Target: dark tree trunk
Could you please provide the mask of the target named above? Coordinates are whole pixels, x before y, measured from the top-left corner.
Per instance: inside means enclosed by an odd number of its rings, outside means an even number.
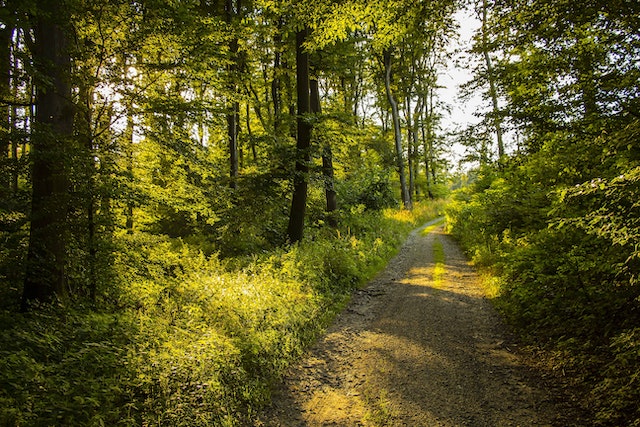
[[[238,53],[239,47],[239,41],[236,36],[229,42],[229,50],[231,57],[231,62],[228,67],[229,75],[229,88],[231,100],[227,104],[227,127],[229,151],[230,179],[230,187],[234,189],[237,188],[237,180],[239,172],[238,137],[239,119],[239,102],[237,101],[238,93],[237,77],[240,70],[240,58]],[[240,0],[236,0],[235,10],[233,0],[226,0],[225,5],[225,11],[227,22],[230,27],[233,26],[235,17],[240,14],[241,5]]]
[[[398,106],[397,102],[391,90],[391,65],[392,57],[391,52],[388,48],[384,53],[385,83],[385,88],[387,99],[391,107],[391,111],[394,131],[394,135],[396,156],[396,166],[399,177],[401,190],[401,197],[404,209],[412,209],[411,199],[406,182],[401,130]]]
[[[283,25],[282,21],[280,21],[274,36],[274,48],[275,50],[274,55],[273,76],[271,84],[271,95],[273,106],[273,120],[274,134],[278,136],[281,128],[282,114],[281,80],[280,75],[282,67],[281,57],[282,39],[281,32]]]
[[[432,162],[430,158],[432,145],[431,141],[433,133],[432,129],[433,125],[432,121],[433,117],[433,93],[431,88],[428,93],[426,102],[428,105],[422,112],[424,116],[421,135],[422,137],[423,150],[425,169],[427,193],[430,199],[434,199],[434,195],[432,191],[432,187],[430,171],[432,166]]]
[[[24,311],[33,300],[45,301],[57,296],[63,297],[66,287],[65,265],[66,261],[68,193],[68,181],[65,164],[66,158],[66,148],[72,135],[74,111],[71,101],[70,71],[71,63],[67,49],[68,43],[65,33],[61,26],[50,21],[51,17],[59,15],[60,11],[58,5],[52,2],[46,2],[37,20],[34,31],[36,41],[33,57],[39,76],[47,76],[46,80],[37,82],[34,138],[31,145],[32,173],[32,202],[30,236],[22,303]]]
[[[4,197],[8,196],[11,180],[11,175],[9,172],[9,150],[12,125],[11,105],[6,105],[2,105],[0,128],[0,197]],[[9,100],[11,93],[11,80],[10,76],[11,64],[11,42],[12,28],[5,24],[5,28],[0,29],[0,99],[5,100]]]
[[[246,107],[246,129],[252,155],[253,163],[257,163],[257,154],[255,140],[251,127],[250,104],[247,100]]]
[[[420,118],[422,114],[424,107],[424,98],[419,98],[416,104],[413,114],[412,127],[413,127],[412,138],[413,150],[414,161],[413,162],[413,169],[414,167],[413,175],[417,182],[419,170],[419,153],[420,143],[418,133],[420,126]],[[416,182],[415,188],[414,188],[416,200],[420,197],[420,192],[419,187]]]
[[[132,110],[133,106],[130,102],[127,114],[127,125],[124,134],[124,140],[123,142],[125,149],[127,176],[130,186],[126,201],[125,227],[127,231],[127,234],[132,234],[134,225],[134,202],[132,192],[134,177],[134,119]]]
[[[22,155],[24,155],[26,138],[23,134],[20,138],[17,131],[18,115],[18,110],[17,105],[12,105],[10,112],[10,122],[9,127],[11,134],[9,135],[11,155],[11,175],[10,184],[12,193],[14,196],[18,194],[20,169],[19,166],[18,152],[21,142],[23,148]],[[21,81],[17,78],[11,78],[11,90],[12,98],[17,100],[19,96]],[[15,52],[16,46],[13,42],[11,48],[12,69],[15,71],[19,68],[18,57]],[[24,128],[28,129],[27,118],[31,118],[35,115],[28,114],[34,112],[32,104],[27,111],[30,112],[24,114]],[[29,102],[33,101],[31,82],[27,82],[28,91],[32,95],[27,98]],[[18,38],[20,33],[17,29],[14,37]]]
[[[335,190],[334,179],[334,174],[331,144],[327,140],[322,147],[322,171],[324,184],[326,203],[326,211],[328,215],[328,222],[333,227],[337,226],[336,218],[333,214],[337,209],[337,194]],[[310,81],[310,96],[311,112],[315,114],[321,114],[321,106],[318,83],[315,78]]]
[[[413,142],[414,138],[414,129],[413,125],[412,116],[410,96],[406,96],[406,109],[405,116],[407,124],[407,145],[408,151],[407,156],[408,164],[409,180],[409,184],[408,189],[410,197],[413,198],[416,186],[415,182],[416,178],[414,175],[414,171],[415,149]]]
[[[309,56],[303,46],[309,31],[305,29],[297,32],[296,37],[296,69],[297,91],[297,134],[296,157],[293,195],[291,205],[288,228],[288,236],[291,243],[295,243],[301,240],[303,235],[308,183],[308,165],[310,160],[311,126],[307,117],[310,111]]]
[[[232,102],[227,113],[228,138],[229,150],[229,164],[230,168],[229,172],[230,180],[230,187],[234,189],[237,188],[237,180],[239,173],[238,135],[239,109],[239,104],[236,102]]]

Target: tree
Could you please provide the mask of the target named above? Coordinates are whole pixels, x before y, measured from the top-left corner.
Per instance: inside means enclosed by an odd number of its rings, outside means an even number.
[[[5,197],[10,187],[10,174],[6,173],[8,169],[9,159],[10,136],[12,125],[11,106],[9,101],[11,96],[11,79],[10,75],[12,62],[11,55],[11,40],[13,33],[13,29],[8,23],[4,23],[4,28],[0,29],[0,111],[1,120],[0,125],[0,198]]]
[[[321,149],[322,163],[322,173],[324,185],[326,205],[326,211],[329,217],[329,222],[333,227],[338,226],[333,213],[337,208],[337,194],[335,188],[332,150],[330,142],[326,141],[322,145]],[[322,112],[318,81],[316,77],[310,80],[310,102],[311,112],[317,116],[315,122],[319,121]]]
[[[73,131],[74,106],[71,101],[72,93],[70,81],[71,63],[68,37],[70,16],[66,9],[54,1],[45,1],[40,3],[33,27],[34,39],[32,55],[37,72],[36,89],[36,108],[34,135],[31,147],[32,167],[32,200],[30,233],[22,305],[25,310],[33,300],[47,301],[55,296],[63,297],[66,290],[66,245],[67,239],[68,181],[66,157]]]
[[[501,114],[498,99],[498,93],[496,85],[496,77],[492,59],[490,55],[490,50],[488,38],[487,17],[488,10],[487,0],[482,0],[480,13],[481,17],[481,23],[480,36],[481,40],[480,47],[484,59],[486,70],[486,76],[489,86],[489,95],[492,105],[492,113],[491,113],[493,125],[495,131],[498,150],[498,158],[502,159],[505,154],[503,138]]]
[[[303,239],[304,219],[306,207],[311,139],[311,124],[308,117],[311,112],[310,98],[309,67],[309,54],[304,46],[310,30],[306,27],[297,31],[296,36],[296,65],[297,109],[297,137],[295,161],[294,190],[292,199],[287,232],[290,242],[295,243]]]
[[[398,104],[392,91],[392,82],[391,78],[392,72],[392,51],[390,47],[383,51],[384,77],[385,91],[387,99],[391,107],[391,111],[393,126],[396,157],[396,166],[400,182],[401,198],[405,209],[411,209],[412,205],[411,196],[406,182],[404,154],[402,143],[402,137]]]
[[[483,164],[476,182],[462,194],[469,203],[460,203],[451,227],[481,264],[487,263],[504,285],[498,291],[507,317],[530,341],[564,351],[572,365],[579,368],[573,373],[586,391],[597,425],[629,425],[639,421],[638,393],[634,378],[638,377],[635,351],[640,344],[638,306],[640,288],[638,278],[638,205],[640,153],[638,146],[638,114],[640,41],[637,30],[640,23],[639,2],[590,0],[586,2],[537,0],[484,2],[485,24],[476,37],[478,52],[492,55],[496,89],[500,91],[503,119],[518,129],[521,151],[503,157],[498,165]],[[479,140],[477,146],[486,148],[492,120],[485,120],[482,133],[466,138]],[[489,68],[486,59],[479,78],[486,86]]]
[[[228,110],[226,115],[229,150],[230,176],[230,188],[236,189],[239,170],[239,158],[238,137],[239,123],[240,117],[238,95],[239,97],[238,79],[242,64],[241,58],[239,52],[239,39],[237,34],[233,34],[229,42],[229,52],[230,56],[227,68],[228,73],[229,97],[227,108]],[[241,0],[229,0],[225,0],[225,17],[230,33],[237,33],[237,21],[242,20],[242,4]]]

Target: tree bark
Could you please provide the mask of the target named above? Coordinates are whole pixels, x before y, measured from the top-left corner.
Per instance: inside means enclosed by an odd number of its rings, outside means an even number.
[[[396,157],[396,166],[399,177],[401,190],[401,197],[404,209],[411,209],[412,205],[411,198],[407,186],[405,174],[404,158],[402,144],[402,139],[398,105],[392,92],[391,87],[391,73],[392,57],[390,49],[386,49],[383,54],[385,73],[385,90],[387,99],[391,107],[392,119],[393,123]]]
[[[283,26],[282,20],[280,20],[277,27],[273,42],[274,42],[274,54],[273,77],[271,83],[271,95],[273,107],[273,125],[274,135],[278,136],[281,128],[282,112],[281,80],[280,75],[282,71],[281,55],[282,43],[282,38],[281,33]]]
[[[405,117],[407,125],[407,146],[408,150],[407,154],[409,178],[409,185],[408,189],[409,193],[412,198],[415,193],[416,184],[415,186],[414,164],[415,154],[416,150],[413,142],[414,140],[414,130],[412,116],[410,96],[407,96],[405,101],[406,103],[406,108]]]
[[[9,172],[9,155],[10,137],[12,125],[11,105],[2,106],[0,128],[0,196],[4,197],[8,196],[11,182],[11,175]],[[10,76],[11,64],[11,42],[12,28],[5,24],[5,28],[0,29],[0,99],[7,100],[11,97],[11,80]]]
[[[19,165],[19,156],[18,152],[21,144],[23,157],[25,152],[26,139],[24,135],[20,135],[17,131],[18,115],[18,110],[17,105],[12,105],[10,112],[10,121],[9,128],[11,132],[9,136],[11,155],[11,184],[11,191],[14,196],[18,195],[20,170]],[[25,111],[23,122],[23,129],[33,129],[28,124],[29,120],[34,117],[34,106],[31,104]],[[11,93],[13,99],[17,100],[20,95],[20,90],[21,83],[19,78],[12,78]],[[16,43],[12,43],[12,69],[16,71],[20,67],[18,57],[16,53]],[[24,95],[30,104],[34,101],[32,81],[28,81],[26,85],[28,89],[25,90],[30,96]],[[15,38],[20,38],[20,31],[16,30]]]
[[[253,163],[256,164],[257,162],[257,153],[254,135],[253,135],[251,127],[250,104],[247,100],[246,107],[246,124],[247,134],[249,142],[252,155]]]
[[[414,155],[413,168],[414,168],[413,175],[416,180],[416,184],[414,190],[414,194],[417,200],[420,195],[420,191],[417,182],[419,170],[419,140],[418,133],[420,125],[420,119],[424,105],[424,98],[419,98],[417,102],[413,113],[412,122],[412,139],[409,143],[413,144],[413,157]]]
[[[333,214],[337,209],[337,194],[335,190],[334,179],[334,172],[331,146],[329,142],[325,141],[322,147],[322,171],[324,184],[326,204],[326,211],[328,215],[328,222],[333,227],[337,226],[336,218]],[[318,115],[321,115],[321,106],[318,83],[317,79],[310,79],[310,94],[311,112]]]
[[[428,89],[426,104],[429,104],[423,110],[423,115],[424,115],[422,128],[422,138],[426,180],[427,192],[429,198],[434,200],[434,195],[432,189],[431,177],[430,173],[432,166],[432,159],[430,159],[432,149],[433,127],[433,89]]]
[[[502,121],[500,115],[497,92],[495,72],[491,58],[489,54],[489,50],[487,36],[487,5],[486,0],[483,0],[482,7],[482,47],[485,64],[487,68],[487,77],[489,84],[489,93],[492,104],[492,110],[493,124],[495,129],[498,149],[498,158],[501,159],[505,154],[502,129]]]
[[[231,62],[228,67],[229,77],[229,83],[228,88],[232,99],[228,102],[227,111],[227,127],[229,151],[230,181],[230,186],[233,190],[237,188],[237,180],[239,172],[238,139],[239,115],[239,102],[235,99],[238,95],[237,75],[240,70],[240,59],[238,54],[239,46],[239,41],[237,37],[233,37],[229,44],[229,50],[231,57]],[[226,0],[225,5],[225,11],[227,23],[231,28],[234,22],[234,17],[240,13],[241,4],[239,0],[236,1],[236,9],[234,10],[233,0]]]
[[[36,97],[35,132],[31,147],[32,170],[32,201],[30,235],[22,302],[22,309],[26,310],[33,300],[45,301],[64,296],[66,288],[66,276],[65,271],[67,238],[68,180],[65,164],[66,160],[66,149],[73,132],[73,109],[70,79],[71,61],[67,50],[68,42],[65,32],[59,24],[50,21],[52,16],[60,16],[60,7],[53,2],[45,2],[38,17],[34,29],[36,43],[33,54],[34,63],[38,69],[38,75],[48,77],[47,81],[37,81]]]
[[[307,117],[310,112],[309,54],[305,50],[303,46],[308,34],[308,28],[296,32],[296,69],[297,91],[297,133],[296,158],[294,180],[294,187],[288,226],[288,235],[290,243],[295,243],[301,240],[303,235],[308,183],[308,165],[310,160],[311,126]]]

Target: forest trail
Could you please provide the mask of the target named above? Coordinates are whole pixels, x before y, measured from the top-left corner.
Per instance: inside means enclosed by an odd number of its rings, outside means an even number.
[[[356,294],[349,305],[323,337],[289,373],[275,394],[272,406],[255,425],[288,427],[299,426],[532,426],[579,425],[571,409],[548,384],[550,380],[527,363],[491,305],[485,298],[477,275],[455,243],[443,232],[442,225],[432,222],[413,232],[399,253],[382,273]]]

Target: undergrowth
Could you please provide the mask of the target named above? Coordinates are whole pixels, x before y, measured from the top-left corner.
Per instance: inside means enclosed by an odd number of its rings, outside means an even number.
[[[288,366],[317,337],[348,300],[352,291],[366,281],[393,256],[410,230],[441,213],[443,202],[417,205],[412,212],[389,210],[377,214],[356,206],[344,215],[342,228],[312,227],[302,244],[238,258],[220,260],[216,255],[205,256],[198,247],[178,239],[142,233],[118,235],[112,263],[115,279],[108,299],[88,308],[75,301],[60,302],[22,315],[5,306],[0,313],[0,426],[230,426],[247,424],[270,399],[270,388]]]
[[[590,424],[598,426],[640,426],[640,317],[637,274],[637,265],[625,246],[611,243],[608,239],[569,225],[557,225],[561,222],[553,216],[551,195],[537,195],[529,188],[529,200],[513,198],[524,181],[496,179],[484,188],[468,188],[458,192],[447,211],[448,229],[462,245],[480,270],[491,298],[513,328],[541,359],[546,366],[562,375],[582,397],[581,403],[591,418]]]

